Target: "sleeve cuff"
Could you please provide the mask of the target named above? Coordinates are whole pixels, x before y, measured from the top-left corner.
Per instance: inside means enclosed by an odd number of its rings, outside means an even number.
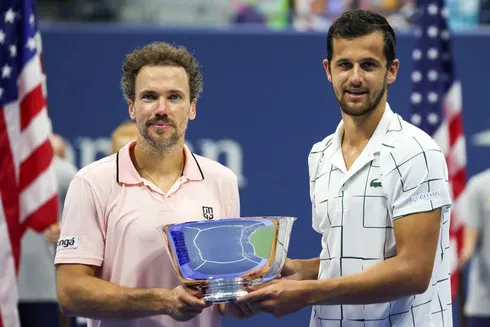
[[[428,202],[416,204],[397,209],[393,211],[393,220],[401,218],[408,215],[431,211],[440,208],[447,206],[451,206],[451,202],[443,199],[439,200],[432,201],[432,203]]]
[[[95,266],[100,267],[104,261],[100,258],[96,257],[87,256],[85,257],[65,257],[55,258],[55,266],[61,264],[82,264]]]

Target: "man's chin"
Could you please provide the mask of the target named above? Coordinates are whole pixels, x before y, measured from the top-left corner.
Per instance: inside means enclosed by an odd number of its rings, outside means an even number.
[[[357,106],[353,106],[349,105],[341,104],[341,108],[344,113],[348,115],[357,117],[362,116],[370,112],[369,108],[365,105],[364,104],[360,104]]]

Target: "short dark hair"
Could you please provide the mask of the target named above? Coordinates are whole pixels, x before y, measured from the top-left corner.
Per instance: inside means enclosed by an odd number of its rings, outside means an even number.
[[[140,70],[145,66],[172,66],[184,68],[188,76],[190,92],[190,100],[197,99],[202,91],[203,85],[199,62],[188,51],[184,46],[174,46],[164,42],[155,42],[145,46],[141,49],[136,49],[126,57],[122,67],[121,87],[126,100],[130,99],[134,101],[135,95],[135,83],[136,77]]]
[[[382,32],[384,37],[384,54],[387,60],[387,67],[390,67],[396,56],[396,37],[394,31],[383,15],[371,11],[358,9],[353,9],[346,11],[332,23],[328,31],[327,38],[327,60],[330,62],[333,56],[333,39],[351,39],[364,36],[376,32]]]

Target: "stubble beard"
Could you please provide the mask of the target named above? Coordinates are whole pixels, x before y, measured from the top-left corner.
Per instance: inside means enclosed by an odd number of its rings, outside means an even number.
[[[184,126],[180,129],[174,126],[175,129],[169,137],[161,137],[157,138],[151,135],[149,131],[149,127],[145,125],[143,126],[138,126],[140,133],[146,142],[148,148],[158,152],[167,152],[175,147],[180,144],[182,139],[184,138],[187,126]],[[156,132],[160,136],[169,132],[161,130]]]
[[[355,117],[359,117],[370,114],[372,112],[377,108],[381,101],[386,91],[387,86],[385,82],[384,87],[374,99],[373,101],[368,101],[365,107],[360,108],[353,108],[348,105],[346,99],[345,101],[344,93],[342,94],[340,100],[338,97],[337,100],[341,109],[347,115]],[[370,96],[366,93],[366,97]]]

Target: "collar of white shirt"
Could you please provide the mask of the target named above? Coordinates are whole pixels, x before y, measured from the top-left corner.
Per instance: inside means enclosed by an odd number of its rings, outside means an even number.
[[[355,173],[365,166],[366,163],[372,161],[376,153],[380,152],[384,137],[389,129],[390,123],[395,115],[387,102],[386,104],[385,111],[368,143],[357,160],[355,162],[348,172],[347,172],[341,149],[341,142],[344,131],[344,127],[343,120],[339,123],[333,137],[332,144],[333,155],[332,158],[332,164],[346,173],[346,174],[351,175]]]

